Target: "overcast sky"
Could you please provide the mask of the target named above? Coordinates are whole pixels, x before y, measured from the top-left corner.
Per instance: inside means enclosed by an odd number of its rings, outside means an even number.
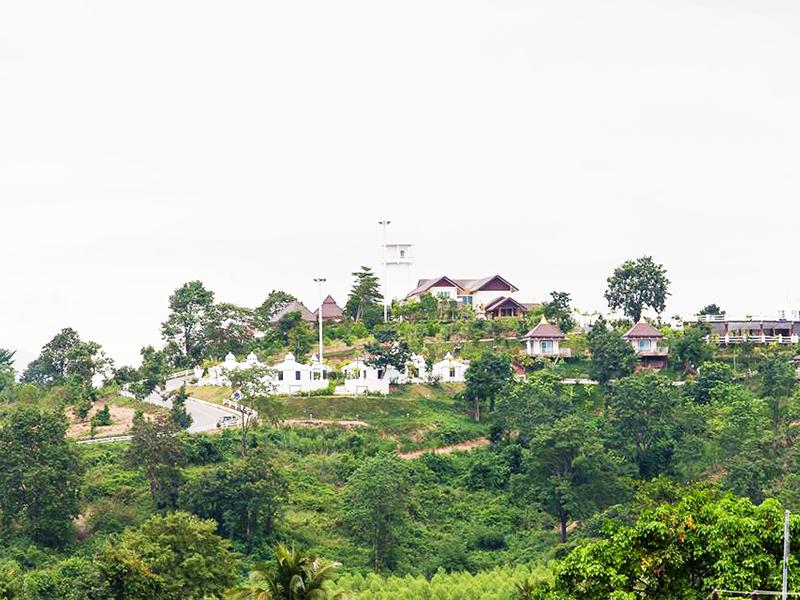
[[[222,300],[255,307],[273,287],[289,290],[312,305],[317,299],[313,276],[327,275],[330,292],[343,303],[355,267],[376,262],[380,237],[377,219],[389,216],[393,239],[416,244],[415,278],[444,274],[466,278],[498,273],[519,286],[522,300],[543,300],[552,289],[567,290],[583,308],[602,308],[606,276],[625,259],[650,253],[667,267],[673,284],[667,314],[689,314],[710,301],[738,313],[770,313],[800,302],[797,270],[800,163],[800,7],[796,0],[468,1],[275,1],[269,2],[0,0],[0,347],[18,349],[20,368],[64,325],[103,345],[118,363],[137,362],[140,346],[157,343],[170,292],[186,280],[201,279]]]

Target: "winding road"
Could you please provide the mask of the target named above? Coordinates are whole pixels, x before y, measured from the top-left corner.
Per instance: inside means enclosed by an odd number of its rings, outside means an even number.
[[[190,397],[186,401],[186,408],[187,412],[192,418],[192,423],[188,430],[189,433],[198,433],[217,429],[217,424],[222,417],[236,414],[235,412],[224,407]],[[171,400],[163,398],[161,394],[157,393],[153,393],[144,401],[167,408],[171,408],[172,404]],[[181,379],[173,379],[166,382],[164,394],[171,392],[180,388],[185,382]]]

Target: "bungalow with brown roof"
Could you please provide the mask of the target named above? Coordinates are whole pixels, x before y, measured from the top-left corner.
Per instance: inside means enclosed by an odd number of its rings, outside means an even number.
[[[657,370],[666,367],[668,354],[668,348],[661,346],[660,344],[664,337],[662,333],[648,322],[643,317],[621,337],[627,341],[630,342],[639,358],[641,368],[647,368]]]
[[[322,304],[322,318],[323,322],[340,322],[344,316],[344,310],[339,306],[330,294],[324,300]],[[319,319],[319,307],[313,313],[315,319]]]
[[[560,348],[560,344],[566,337],[564,333],[558,328],[548,322],[543,315],[539,324],[538,324],[524,336],[528,355],[534,357],[542,357],[553,358],[562,357],[566,358],[571,357],[571,350],[568,348]]]
[[[522,303],[511,297],[501,296],[492,301],[484,307],[484,314],[487,318],[508,317],[521,317],[528,313],[533,308],[539,306],[534,303]]]
[[[408,300],[418,299],[427,293],[436,297],[454,300],[463,305],[472,307],[479,313],[488,317],[499,316],[521,316],[527,312],[528,307],[509,296],[519,289],[499,275],[492,275],[478,279],[459,279],[443,276],[435,278],[419,280],[416,288],[407,295]]]
[[[306,322],[313,323],[317,321],[317,317],[300,301],[292,301],[276,313],[270,319],[270,324],[276,324],[287,315],[294,312],[300,313],[301,319]]]

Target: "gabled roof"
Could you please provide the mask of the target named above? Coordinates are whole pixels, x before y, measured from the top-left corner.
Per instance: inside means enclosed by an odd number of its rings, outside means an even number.
[[[648,338],[663,338],[663,334],[657,329],[650,324],[642,317],[639,321],[622,336],[625,339]]]
[[[330,294],[324,300],[322,304],[322,314],[323,320],[328,319],[341,319],[344,315],[344,310],[339,306]],[[313,313],[314,317],[318,319],[319,307]]]
[[[296,301],[292,301],[270,318],[270,323],[273,324],[278,323],[282,318],[291,313],[295,312],[299,312],[303,321],[312,322],[316,322],[316,317],[302,302]]]
[[[519,309],[523,312],[526,312],[530,309],[524,304],[519,302],[513,298],[504,296],[500,296],[487,304],[484,308],[484,312],[490,312],[494,310],[498,309],[507,303],[515,305]]]
[[[507,287],[509,292],[513,293],[519,291],[516,287],[501,276],[495,274],[483,278],[475,279],[455,279],[445,276],[435,278],[419,280],[417,286],[407,297],[422,295],[428,290],[433,287],[456,287],[467,292],[471,293],[479,291],[493,281],[497,280]]]
[[[499,280],[503,285],[508,287],[510,292],[516,292],[519,290],[515,286],[499,275],[495,274],[479,279],[458,279],[454,280],[458,285],[458,286],[466,291],[473,292],[479,291],[492,281]]]
[[[428,279],[421,279],[419,280],[416,288],[406,296],[410,297],[423,294],[431,288],[434,287],[459,287],[459,285],[453,280],[445,276]]]
[[[558,328],[548,322],[543,315],[539,324],[538,324],[524,336],[525,338],[538,339],[565,339],[565,334]]]

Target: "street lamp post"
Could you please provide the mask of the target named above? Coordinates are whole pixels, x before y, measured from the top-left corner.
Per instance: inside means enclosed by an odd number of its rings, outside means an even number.
[[[382,226],[383,232],[383,250],[382,254],[383,268],[383,302],[384,322],[388,322],[388,292],[387,281],[388,277],[387,254],[387,226],[392,222],[389,220],[381,220],[378,224]]]
[[[319,362],[321,370],[319,374],[322,379],[323,368],[323,308],[324,300],[322,294],[322,285],[326,282],[326,278],[320,278],[314,278],[314,280],[318,285],[319,304],[318,313],[318,325],[319,347]]]

